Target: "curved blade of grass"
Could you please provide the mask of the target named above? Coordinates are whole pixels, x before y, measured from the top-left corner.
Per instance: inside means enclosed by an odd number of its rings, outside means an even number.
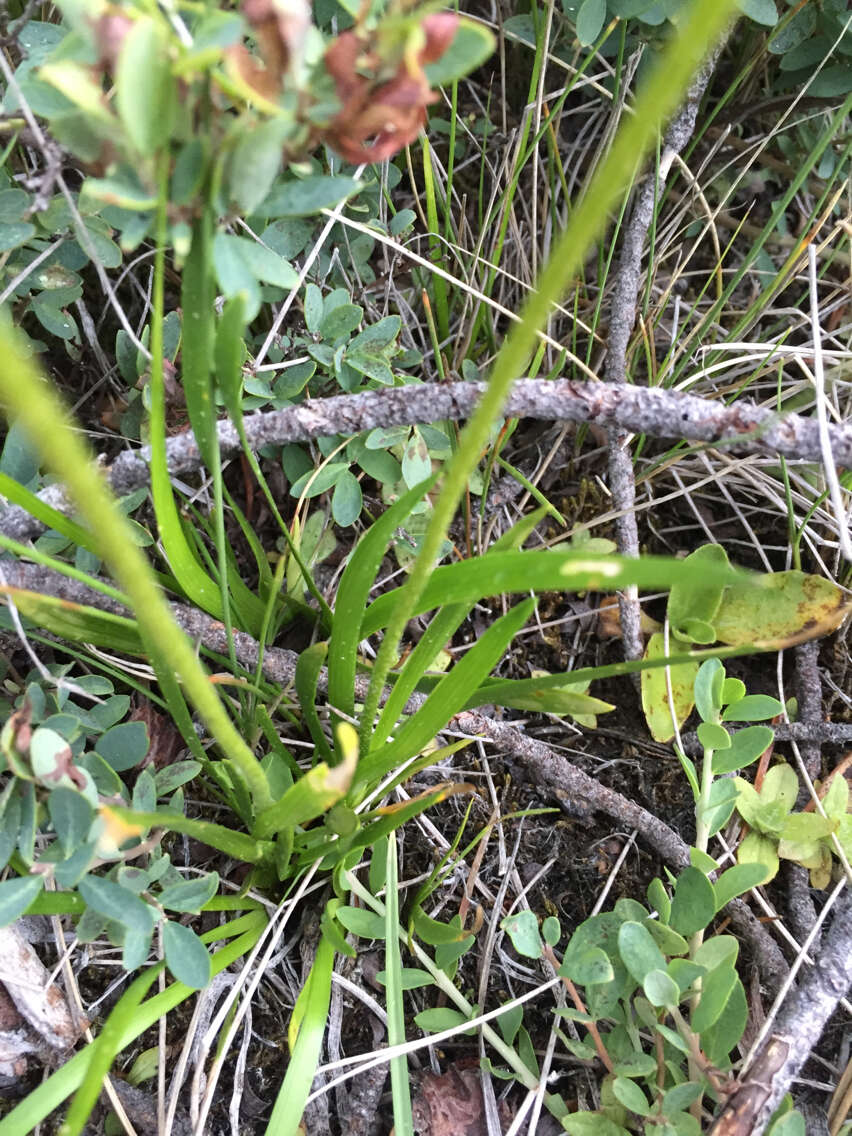
[[[134,620],[41,593],[0,585],[0,598],[7,595],[21,614],[39,626],[63,638],[136,655],[144,654],[143,644],[138,625]]]
[[[218,444],[211,375],[215,332],[215,292],[212,281],[211,220],[210,209],[204,209],[194,223],[190,248],[182,273],[181,375],[191,427],[202,457],[211,473],[218,463]]]
[[[42,552],[34,546],[22,544],[0,533],[0,547],[12,553],[18,558],[32,561],[77,581],[105,595],[129,608],[130,604],[127,597],[100,577],[92,576],[68,563]]]
[[[284,520],[245,433],[241,399],[243,378],[242,370],[244,349],[243,339],[245,332],[245,301],[241,292],[226,302],[216,333],[214,357],[217,377],[226,408],[238,433],[244,454],[287,544],[290,555],[298,566],[309,591],[316,600],[328,628],[332,627],[332,612],[317,585],[288,526]]]
[[[391,1047],[405,1043],[405,1015],[402,979],[402,964],[398,931],[400,921],[399,916],[397,849],[395,832],[391,832],[387,841],[385,925],[385,973],[388,1043]],[[413,1136],[414,1132],[407,1059],[403,1056],[391,1058],[390,1066],[392,1101],[395,1136]]]
[[[260,837],[267,838],[280,831],[300,825],[321,816],[345,796],[350,787],[356,766],[357,751],[353,748],[340,763],[330,768],[324,761],[306,772],[273,804],[258,816],[254,829]]]
[[[165,248],[167,237],[166,207],[168,199],[167,164],[163,159],[161,165],[152,297],[149,437],[152,498],[158,529],[169,565],[183,591],[199,607],[218,618],[222,618],[222,599],[219,587],[204,571],[186,539],[172,492],[166,457],[166,428],[163,344]]]
[[[439,611],[404,664],[385,703],[372,736],[371,745],[374,749],[386,740],[403,711],[405,704],[438,653],[445,645],[471,609],[472,603],[451,605]],[[491,552],[519,548],[547,513],[547,508],[539,508],[523,518],[497,540]]]
[[[334,950],[325,938],[321,937],[307,983],[299,999],[300,1019],[285,1077],[278,1094],[266,1131],[267,1136],[297,1136],[300,1130],[300,1123],[317,1067],[329,1009]]]
[[[355,835],[344,842],[339,840],[332,842],[333,835],[329,834],[328,848],[312,846],[298,854],[296,867],[307,867],[322,856],[322,870],[329,870],[338,864],[352,852],[363,849],[376,847],[376,843],[435,805],[456,794],[475,791],[470,783],[442,783],[414,798],[386,808],[378,818],[364,825]],[[452,746],[446,747],[437,754],[432,753],[423,759],[422,766],[434,763],[471,743],[465,739]],[[422,765],[414,762],[405,772],[400,781],[414,775]]]
[[[677,582],[686,585],[706,582],[708,567],[664,557],[644,557],[638,560],[612,555],[594,557],[581,551],[560,552],[555,550],[510,550],[490,552],[482,557],[435,568],[412,604],[408,618],[447,603],[475,603],[485,597],[511,592],[548,591],[613,591],[632,585],[647,589],[667,589]],[[359,634],[362,639],[396,620],[396,609],[399,603],[411,600],[404,586],[377,598],[365,612]],[[722,585],[743,579],[742,571],[719,568],[717,578]]]
[[[157,827],[176,832],[181,832],[246,863],[257,863],[272,856],[272,846],[270,842],[257,839],[224,826],[210,822],[187,817],[180,813],[163,810],[141,812],[119,806],[110,806],[110,811],[129,824],[145,828]]]
[[[320,671],[326,659],[328,648],[327,642],[318,642],[300,653],[295,672],[295,685],[304,722],[307,726],[316,747],[322,759],[335,765],[334,754],[324,734],[316,707],[317,685]]]
[[[442,608],[430,622],[428,627],[407,659],[390,692],[371,737],[371,747],[376,748],[387,739],[404,709],[406,703],[427,670],[471,610],[472,604],[458,603]]]
[[[610,149],[593,176],[586,193],[573,212],[523,308],[519,323],[513,324],[496,358],[488,388],[462,433],[455,453],[446,466],[443,485],[409,579],[401,591],[377,656],[363,712],[364,730],[372,729],[382,691],[397,653],[399,641],[434,567],[440,548],[472,471],[488,443],[489,432],[515,379],[522,373],[535,345],[535,337],[577,270],[581,268],[586,253],[605,226],[611,211],[656,139],[660,125],[677,106],[702,59],[724,29],[736,0],[696,0],[679,24],[673,38],[637,98],[633,117],[625,119]]]
[[[25,1136],[62,1104],[81,1084],[89,1065],[90,1057],[86,1049],[76,1054],[31,1092],[0,1121],[0,1136]],[[267,921],[264,911],[252,910],[249,914],[200,936],[205,944],[237,936],[212,956],[212,970],[213,976],[230,966],[254,947]],[[119,1038],[118,1052],[125,1048],[166,1014],[198,991],[176,982],[142,1004]]]
[[[160,963],[139,975],[126,990],[110,1012],[97,1037],[83,1052],[90,1057],[83,1080],[75,1094],[60,1130],[61,1136],[79,1136],[98,1100],[106,1077],[121,1047],[121,1039],[138,1011],[140,1004],[165,964]]]
[[[0,319],[0,396],[10,415],[20,422],[45,461],[65,485],[83,517],[89,521],[95,533],[97,554],[103,559],[130,600],[147,650],[165,690],[173,696],[177,690],[175,673],[222,750],[240,766],[258,809],[270,803],[269,789],[263,770],[232,722],[196,656],[193,646],[174,620],[147,559],[137,545],[130,524],[118,508],[80,434],[73,429],[65,409],[52,386],[41,375],[31,358],[21,348],[17,334],[6,319]]]
[[[405,520],[413,507],[437,480],[432,477],[410,490],[381,515],[360,539],[345,568],[338,586],[329,649],[328,697],[331,704],[349,716],[354,715],[354,690],[360,627],[370,590],[374,584],[377,572],[394,532]],[[362,734],[361,745],[365,749],[365,739]]]
[[[77,545],[95,553],[95,543],[92,534],[43,501],[36,495],[5,473],[0,472],[0,493],[12,503],[24,508],[28,513],[51,529],[58,532]]]
[[[473,694],[501,657],[517,632],[525,624],[535,607],[535,599],[529,599],[517,605],[493,623],[473,647],[453,668],[452,672],[444,677],[420,709],[407,720],[393,741],[373,751],[360,761],[357,772],[357,785],[363,788],[380,779],[396,765],[421,752]]]

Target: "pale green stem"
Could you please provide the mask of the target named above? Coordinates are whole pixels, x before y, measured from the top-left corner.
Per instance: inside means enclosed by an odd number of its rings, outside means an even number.
[[[513,325],[495,361],[488,388],[459,439],[458,449],[447,465],[444,480],[415,564],[403,587],[376,658],[363,712],[361,736],[362,754],[366,752],[381,693],[397,655],[400,638],[431,573],[458,504],[514,381],[522,374],[535,346],[536,336],[577,271],[581,269],[587,249],[605,227],[609,214],[657,137],[660,124],[674,111],[702,59],[725,27],[736,0],[704,0],[693,7],[636,102],[635,113],[622,127],[560,238],[522,310],[520,322]]]
[[[46,381],[8,320],[0,321],[0,398],[9,417],[20,422],[43,459],[67,489],[78,510],[91,526],[99,554],[129,599],[152,659],[160,666],[168,666],[179,676],[186,692],[215,739],[244,775],[258,810],[272,803],[264,772],[231,721],[186,635],[176,625],[149,563],[137,545],[132,528],[118,508],[81,433],[74,428],[66,410],[52,386]]]

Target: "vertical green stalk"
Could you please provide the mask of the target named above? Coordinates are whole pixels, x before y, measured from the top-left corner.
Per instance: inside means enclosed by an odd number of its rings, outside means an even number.
[[[176,674],[217,743],[242,772],[258,810],[272,803],[265,773],[229,718],[190,641],[175,622],[146,557],[136,543],[132,529],[108,489],[81,432],[75,430],[55,390],[24,351],[18,334],[5,318],[0,321],[0,398],[10,418],[19,421],[44,461],[66,487],[79,512],[91,526],[98,553],[130,600],[152,662],[163,682],[174,686]]]
[[[440,235],[440,227],[438,218],[436,188],[432,166],[431,147],[425,135],[422,139],[424,185],[429,236],[430,256],[433,261],[440,264],[443,259],[443,253]],[[433,287],[439,339],[444,342],[449,335],[449,308],[446,282],[441,276],[433,275]],[[449,219],[449,199],[444,201],[445,221]]]
[[[582,264],[586,251],[607,223],[610,211],[657,137],[658,128],[678,104],[702,58],[721,33],[736,0],[698,0],[637,99],[634,116],[622,127],[588,187],[588,191],[566,226],[521,313],[520,321],[512,326],[497,357],[487,390],[460,436],[457,450],[446,466],[443,483],[418,556],[397,603],[377,655],[363,711],[364,730],[369,730],[374,722],[380,695],[396,656],[402,633],[433,569],[443,541],[469,477],[487,443],[492,423],[497,419],[513,382],[522,372],[534,349],[536,334]]]

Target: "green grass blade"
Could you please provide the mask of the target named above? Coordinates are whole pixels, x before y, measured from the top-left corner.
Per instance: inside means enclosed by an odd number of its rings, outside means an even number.
[[[325,939],[321,937],[305,990],[300,1023],[285,1077],[278,1094],[266,1131],[266,1136],[297,1136],[300,1130],[299,1126],[317,1067],[329,1009],[334,950]]]
[[[357,782],[362,788],[381,778],[397,764],[420,752],[465,704],[499,660],[519,629],[525,624],[535,607],[535,600],[529,599],[517,605],[493,623],[477,642],[441,681],[420,709],[407,720],[393,741],[363,757],[357,769]]]
[[[204,209],[194,224],[190,250],[185,262],[182,275],[181,376],[191,426],[203,460],[212,473],[218,461],[218,443],[211,374],[215,329],[215,293],[212,284],[211,225],[210,210]]]
[[[46,503],[7,474],[0,472],[0,493],[12,503],[22,507],[32,516],[51,529],[55,530],[80,547],[95,553],[95,542],[92,534]]]
[[[222,599],[219,587],[204,571],[186,539],[172,491],[166,456],[165,390],[163,364],[163,334],[166,225],[166,202],[165,165],[164,161],[158,210],[157,235],[152,296],[149,437],[152,499],[159,532],[167,560],[181,588],[194,603],[217,618],[222,618]]]
[[[111,810],[125,822],[147,828],[156,827],[186,834],[237,859],[250,863],[257,863],[273,854],[269,842],[255,839],[245,834],[215,823],[187,817],[180,813],[158,810],[150,812],[141,812],[117,806],[111,806]]]
[[[96,1040],[83,1051],[90,1059],[82,1082],[76,1092],[60,1130],[61,1136],[79,1136],[98,1100],[106,1077],[121,1047],[121,1039],[137,1013],[140,1003],[163,968],[162,963],[140,974],[130,985],[115,1005],[104,1023]]]
[[[659,127],[679,103],[697,67],[722,32],[735,5],[735,0],[698,0],[690,8],[636,100],[635,114],[624,122],[609,151],[597,169],[582,200],[572,214],[521,313],[520,321],[511,327],[495,361],[488,388],[461,435],[456,452],[447,465],[443,485],[407,584],[402,588],[375,662],[363,715],[364,730],[372,729],[381,693],[395,658],[402,633],[432,572],[442,544],[471,473],[487,445],[490,432],[514,380],[522,374],[535,346],[535,337],[577,270],[581,268],[587,251],[602,232],[615,205],[657,137]]]
[[[246,437],[241,400],[243,377],[242,367],[244,355],[245,305],[242,293],[230,299],[225,306],[216,333],[214,355],[216,374],[226,407],[239,436],[245,457],[256,479],[287,544],[289,552],[301,571],[309,591],[318,604],[326,626],[330,629],[332,622],[332,613],[301,554],[299,547],[282,516],[272,493]]]
[[[359,630],[370,591],[375,582],[376,574],[395,530],[404,522],[413,507],[436,480],[431,479],[410,490],[380,516],[359,541],[342,575],[338,586],[334,617],[329,644],[329,680],[328,695],[330,704],[350,716],[354,715],[354,684],[357,661],[357,649],[361,636]],[[362,736],[361,745],[365,748],[365,740]]]
[[[445,603],[476,602],[485,597],[511,592],[520,593],[547,591],[615,591],[630,585],[653,590],[667,589],[675,583],[700,584],[706,580],[708,568],[665,557],[644,557],[640,561],[614,555],[593,556],[578,550],[563,553],[556,550],[512,550],[491,552],[484,557],[436,567],[411,608],[410,617],[431,610]],[[362,639],[390,623],[405,591],[404,586],[378,597],[365,612],[359,634]],[[718,578],[719,582],[729,584],[744,576],[733,569],[721,569]]]
[[[402,963],[398,930],[400,921],[399,912],[397,851],[395,832],[391,832],[387,841],[386,897],[385,912],[385,938],[386,1004],[388,1019],[388,1045],[392,1047],[405,1043],[405,1027],[404,995],[402,985]],[[390,1060],[391,1085],[395,1136],[414,1136],[410,1088],[407,1061],[403,1055]]]
[[[75,1055],[33,1090],[0,1121],[0,1136],[24,1136],[32,1131],[68,1098],[80,1086],[88,1067],[90,1058],[87,1051],[83,1050]],[[125,1048],[171,1010],[198,992],[180,983],[174,983],[141,1005],[137,1013],[127,1025],[119,1041],[119,1051]],[[263,911],[252,911],[248,918],[252,922],[239,921],[241,927],[245,927],[232,942],[226,944],[212,958],[212,971],[214,975],[230,966],[254,947],[267,921]],[[226,928],[219,928],[200,936],[203,942],[210,943],[229,936],[231,932]]]
[[[375,748],[386,740],[403,711],[406,702],[439,652],[450,639],[474,604],[466,603],[443,608],[435,617],[402,668],[386,701],[372,737],[371,745]],[[507,550],[520,547],[547,513],[545,507],[533,511],[515,524],[496,541],[491,551]]]
[[[317,686],[320,671],[326,659],[328,648],[327,642],[318,642],[301,652],[296,666],[295,685],[304,721],[308,728],[320,757],[334,765],[334,755],[323,731],[316,706]]]
[[[471,610],[471,603],[449,605],[438,612],[407,659],[386,701],[372,736],[371,746],[375,749],[386,740],[403,711],[406,703],[427,670]]]
[[[22,349],[17,334],[5,319],[0,322],[0,397],[12,418],[20,422],[45,462],[64,483],[82,515],[94,528],[98,553],[130,600],[148,652],[161,680],[168,683],[177,673],[185,690],[224,752],[239,765],[259,809],[270,803],[269,787],[261,766],[233,724],[197,658],[193,646],[174,621],[148,561],[136,543],[132,529],[104,483],[99,470],[82,437],[72,427],[66,411],[50,383],[44,380],[33,362]]]
[[[37,625],[64,639],[91,644],[107,649],[123,651],[130,654],[139,655],[144,653],[143,642],[138,625],[134,620],[41,593],[0,585],[0,597],[8,596],[21,614]]]

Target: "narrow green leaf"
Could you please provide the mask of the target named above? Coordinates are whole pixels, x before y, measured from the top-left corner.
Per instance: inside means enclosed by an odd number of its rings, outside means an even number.
[[[306,988],[306,997],[302,1005],[301,1019],[283,1082],[280,1089],[266,1130],[278,1136],[297,1136],[306,1101],[315,1075],[328,1016],[334,951],[325,939],[320,939]]]
[[[394,740],[363,758],[358,769],[358,783],[367,784],[375,777],[380,777],[399,763],[419,753],[451,718],[463,708],[469,698],[501,657],[514,636],[524,625],[534,609],[536,601],[529,599],[517,605],[488,628],[475,645],[439,684],[414,715],[410,717],[398,732]]]
[[[214,354],[214,360],[216,379],[228,412],[235,424],[240,421],[242,416],[241,399],[243,378],[242,369],[244,355],[245,311],[245,298],[241,292],[226,301],[217,327]]]
[[[664,589],[676,582],[700,578],[704,571],[702,567],[667,558],[647,557],[638,560],[615,556],[594,557],[578,552],[510,550],[489,553],[484,556],[434,568],[412,611],[412,616],[448,603],[461,602],[477,602],[487,596],[513,592],[546,591],[610,591],[633,585],[643,588]],[[391,612],[399,597],[399,588],[381,596],[371,604],[363,618],[360,634],[363,638],[387,625]],[[730,569],[729,580],[738,574]]]
[[[317,709],[317,686],[320,672],[326,660],[328,648],[328,642],[320,641],[303,650],[299,656],[295,674],[295,686],[304,721],[321,758],[332,764],[336,763],[333,752],[325,736]]]
[[[406,1041],[404,991],[399,935],[399,900],[396,833],[391,833],[387,841],[386,854],[386,880],[387,884],[384,923],[386,966],[385,978],[388,1019],[388,1044],[392,1047],[402,1044]],[[404,1055],[393,1058],[390,1064],[394,1127],[395,1136],[414,1136],[414,1128],[407,1060]]]
[[[216,421],[212,384],[215,309],[211,277],[212,268],[211,257],[209,212],[205,210],[193,226],[192,244],[183,269],[182,286],[183,330],[181,363],[182,382],[188,411],[195,438],[208,469],[213,470],[218,454],[218,445],[215,437]]]
[[[433,483],[434,479],[426,485],[415,487],[384,512],[359,541],[347,564],[339,583],[333,624],[329,644],[329,680],[328,695],[330,704],[350,716],[354,715],[354,691],[358,643],[361,637],[360,628],[370,591],[373,585],[380,565],[394,532],[414,506]]]

